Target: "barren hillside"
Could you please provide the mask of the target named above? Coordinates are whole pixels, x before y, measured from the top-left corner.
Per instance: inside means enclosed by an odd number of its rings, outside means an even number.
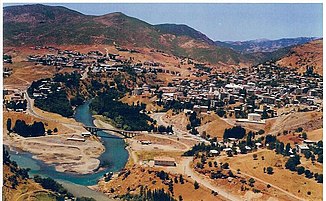
[[[301,72],[305,72],[306,71],[306,67],[311,66],[315,67],[314,68],[314,72],[318,73],[318,74],[322,75],[323,69],[323,40],[321,39],[322,40],[317,40],[292,48],[289,54],[278,61],[277,63],[281,65],[282,66],[286,66],[296,68]]]

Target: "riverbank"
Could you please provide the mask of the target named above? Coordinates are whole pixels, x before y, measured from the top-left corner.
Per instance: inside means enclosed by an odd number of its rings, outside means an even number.
[[[94,121],[93,119],[93,123],[96,127],[100,128],[111,129],[117,129],[116,127],[109,123],[108,119],[105,117],[101,115],[93,115]],[[110,134],[114,135],[121,138],[124,138],[124,136],[116,132],[110,131]]]
[[[99,167],[100,163],[99,156],[104,152],[105,148],[99,140],[94,137],[89,138],[84,141],[72,141],[67,139],[75,135],[73,134],[55,135],[51,135],[39,137],[24,138],[18,135],[14,134],[4,134],[3,141],[4,144],[9,146],[12,150],[12,148],[33,154],[33,158],[40,160],[45,163],[49,165],[55,165],[55,170],[59,172],[64,172],[78,174],[87,174],[94,173]]]
[[[120,134],[116,132],[111,132],[110,130],[110,134],[123,138],[124,141],[126,145],[125,149],[128,151],[129,155],[128,160],[125,166],[126,168],[129,167],[133,166],[133,165],[138,163],[137,157],[134,152],[132,147],[130,146],[132,139],[127,139],[123,136]],[[110,124],[106,117],[105,117],[101,115],[93,115],[94,120],[93,122],[96,127],[110,129],[118,129],[111,124]]]

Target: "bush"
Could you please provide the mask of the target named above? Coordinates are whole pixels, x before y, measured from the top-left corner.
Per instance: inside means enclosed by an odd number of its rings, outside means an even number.
[[[305,172],[305,168],[303,166],[299,166],[298,168],[297,166],[297,173],[300,175],[304,173]]]
[[[194,186],[195,189],[198,189],[199,187],[199,185],[197,181],[195,181]]]
[[[267,167],[267,174],[273,174],[273,168],[271,167]]]

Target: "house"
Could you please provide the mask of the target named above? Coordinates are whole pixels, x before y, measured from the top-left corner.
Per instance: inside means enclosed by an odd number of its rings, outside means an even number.
[[[91,133],[89,132],[83,132],[82,131],[81,136],[86,137],[92,136],[91,135]]]
[[[211,156],[218,156],[219,155],[219,151],[215,150],[210,150],[209,153]]]
[[[253,113],[249,113],[248,116],[248,120],[251,121],[260,121],[261,119],[261,115],[259,114]]]
[[[296,146],[298,154],[299,153],[303,153],[303,151],[305,151],[309,150],[309,146],[308,148],[307,144],[300,144],[302,145],[297,144]]]
[[[163,166],[176,166],[175,159],[170,157],[154,157],[154,165]]]
[[[150,143],[152,142],[143,140],[141,141],[140,141],[142,145],[147,145],[152,144]]]

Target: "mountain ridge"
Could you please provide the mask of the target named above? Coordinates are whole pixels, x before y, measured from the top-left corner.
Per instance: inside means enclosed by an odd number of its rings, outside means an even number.
[[[221,46],[227,47],[239,52],[244,53],[268,52],[272,52],[277,50],[283,48],[295,45],[299,45],[307,43],[314,40],[318,39],[318,37],[298,37],[294,38],[284,38],[272,40],[270,39],[259,39],[243,41],[215,41],[215,44]]]

